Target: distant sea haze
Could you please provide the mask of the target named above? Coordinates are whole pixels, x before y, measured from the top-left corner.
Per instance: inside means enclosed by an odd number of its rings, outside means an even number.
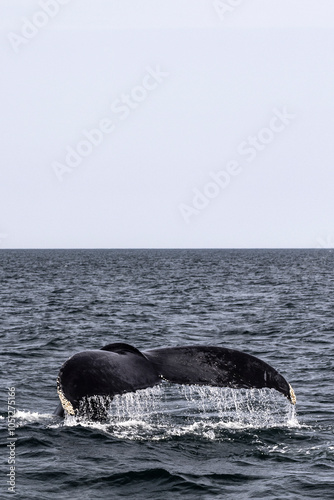
[[[311,250],[0,250],[2,369],[2,394],[1,431],[3,450],[2,498],[14,487],[16,499],[92,499],[121,498],[150,499],[201,498],[332,499],[334,486],[333,393],[333,343],[334,251],[327,249]],[[94,423],[69,417],[64,420],[52,415],[59,402],[55,386],[59,368],[70,355],[86,349],[98,349],[111,342],[126,342],[142,350],[157,347],[196,344],[229,347],[255,355],[273,366],[292,384],[297,398],[296,408],[280,393],[267,389],[240,390],[167,384],[114,398],[107,423]]]

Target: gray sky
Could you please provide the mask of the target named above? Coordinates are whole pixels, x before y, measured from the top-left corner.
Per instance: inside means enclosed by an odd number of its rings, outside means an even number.
[[[65,248],[310,247],[334,247],[334,166],[333,162],[334,102],[334,1],[327,0],[125,0],[1,0],[1,117],[0,248]]]

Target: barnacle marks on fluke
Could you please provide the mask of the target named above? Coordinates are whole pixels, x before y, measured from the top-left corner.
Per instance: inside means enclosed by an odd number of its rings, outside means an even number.
[[[291,402],[291,403],[295,405],[296,403],[296,398],[295,393],[291,385],[289,383],[289,398]]]
[[[61,403],[62,406],[65,412],[70,415],[75,415],[75,412],[73,407],[70,401],[65,397],[60,385],[60,379],[58,376],[57,381],[57,392],[59,396]]]

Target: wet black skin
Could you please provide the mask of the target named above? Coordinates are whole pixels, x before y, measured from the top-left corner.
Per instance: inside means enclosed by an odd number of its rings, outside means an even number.
[[[189,346],[153,349],[141,352],[134,347],[123,343],[106,344],[102,349],[85,351],[75,354],[64,363],[59,372],[59,386],[67,400],[71,402],[74,410],[78,414],[79,404],[90,396],[104,396],[111,398],[115,395],[155,386],[165,380],[173,383],[193,385],[191,384],[237,388],[272,388],[282,393],[292,402],[289,383],[273,367],[256,357],[237,350],[220,347],[192,345]],[[60,403],[55,413],[60,416],[64,416],[64,411]],[[96,419],[101,419],[104,415],[102,410],[94,412]]]

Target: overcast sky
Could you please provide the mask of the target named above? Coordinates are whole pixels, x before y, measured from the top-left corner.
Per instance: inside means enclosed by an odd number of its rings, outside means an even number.
[[[334,2],[329,0],[39,0],[1,0],[1,116],[0,248],[235,248],[334,247]]]

